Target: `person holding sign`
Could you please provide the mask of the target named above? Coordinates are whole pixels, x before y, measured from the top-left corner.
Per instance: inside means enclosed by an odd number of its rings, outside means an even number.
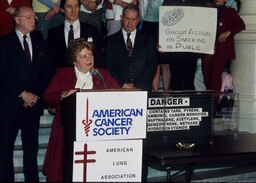
[[[169,61],[170,70],[171,74],[171,81],[170,86],[171,90],[194,90],[195,88],[194,84],[195,72],[196,74],[197,61],[200,56],[200,55],[196,53],[186,52],[166,52],[162,54],[162,59],[165,59]],[[204,3],[200,0],[164,0],[163,4],[161,5],[166,6],[204,6]]]
[[[69,60],[75,67],[69,67],[57,69],[56,73],[45,92],[44,97],[46,105],[57,110],[53,121],[51,134],[50,137],[46,154],[43,167],[43,174],[46,175],[46,180],[56,182],[63,181],[63,129],[61,125],[60,118],[60,106],[61,100],[82,89],[111,89],[120,88],[116,81],[112,78],[106,70],[102,68],[96,69],[94,67],[94,62],[93,47],[92,43],[87,42],[84,38],[78,38],[73,41],[69,49]]]
[[[164,0],[140,0],[141,9],[140,10],[141,12],[145,12],[143,16],[142,31],[148,34],[151,34],[157,41],[155,42],[158,42],[159,36],[159,8],[162,4]],[[156,72],[152,83],[153,91],[159,91],[159,83],[161,79],[160,80],[160,75],[162,75],[163,91],[168,91],[170,87],[170,74],[169,64],[168,60],[162,59],[161,58],[161,52],[158,52],[158,64]]]
[[[206,89],[220,91],[222,83],[222,79],[221,77],[226,65],[235,58],[234,36],[238,33],[245,29],[245,25],[243,20],[241,18],[237,13],[234,8],[225,6],[226,0],[214,0],[217,7],[218,17],[217,32],[215,44],[215,51],[213,55],[205,55],[203,59],[203,70],[204,80],[206,87]]]

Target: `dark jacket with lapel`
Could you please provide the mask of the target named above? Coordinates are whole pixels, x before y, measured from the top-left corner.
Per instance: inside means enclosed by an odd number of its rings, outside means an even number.
[[[68,61],[68,50],[66,46],[64,30],[64,23],[60,25],[49,30],[48,37],[48,42],[51,59],[54,64],[56,68],[71,66],[71,65]],[[102,59],[102,48],[100,38],[96,27],[93,26],[82,22],[80,22],[80,37],[85,38],[86,40],[91,37],[93,40],[94,47],[95,65],[97,67],[104,67],[104,65]]]
[[[40,99],[32,109],[31,107],[31,111],[41,113],[43,108],[42,95],[48,84],[52,75],[52,68],[48,58],[46,45],[43,40],[40,32],[36,31],[30,33],[31,36],[32,46],[33,53],[31,67],[26,58],[25,53],[17,35],[16,32],[14,32],[0,38],[0,72],[3,82],[1,87],[3,87],[3,96],[6,112],[16,112],[17,108],[21,107],[23,104],[23,100],[18,96],[25,90],[34,94],[40,97]]]
[[[157,64],[156,43],[152,37],[137,30],[135,41],[133,49],[133,54],[131,58],[128,57],[128,53],[121,29],[120,31],[108,37],[107,43],[106,54],[106,66],[110,73],[119,84],[121,87],[125,83],[132,83],[138,88],[146,90],[150,90],[152,85],[153,76],[154,76]]]

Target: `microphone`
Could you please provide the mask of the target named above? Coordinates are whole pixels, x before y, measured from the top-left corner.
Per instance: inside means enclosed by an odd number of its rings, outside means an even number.
[[[95,76],[102,81],[105,89],[107,89],[105,81],[103,77],[97,69],[93,68],[91,68],[90,71],[91,74]]]

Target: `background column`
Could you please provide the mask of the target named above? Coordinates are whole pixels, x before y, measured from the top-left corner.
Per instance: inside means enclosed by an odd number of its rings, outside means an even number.
[[[246,30],[242,31],[235,37],[236,45],[236,60],[231,61],[231,72],[233,76],[234,80],[234,92],[239,93],[239,101],[240,105],[239,118],[239,131],[256,132],[256,0],[241,0],[241,9],[239,13],[246,25]]]

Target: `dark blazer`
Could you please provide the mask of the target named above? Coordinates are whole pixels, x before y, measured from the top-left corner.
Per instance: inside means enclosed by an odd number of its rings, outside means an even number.
[[[235,59],[235,51],[234,36],[238,33],[245,29],[245,25],[244,22],[234,9],[230,7],[229,7],[224,6],[219,8],[220,13],[219,21],[218,19],[217,32],[215,46],[215,54],[218,54],[218,57],[229,60]],[[218,42],[219,35],[227,31],[231,31],[231,35],[227,38],[225,42]]]
[[[40,116],[43,112],[43,108],[44,108],[42,95],[50,80],[52,71],[49,60],[47,56],[46,44],[44,41],[40,32],[36,31],[30,33],[32,44],[32,62],[30,65],[27,59],[21,43],[15,31],[0,38],[0,69],[2,100],[1,104],[3,107],[3,129],[0,130],[0,133],[3,133],[3,147],[4,180],[12,182],[14,181],[13,154],[14,143],[19,129],[21,129],[22,137],[22,145],[24,152],[24,173],[25,181],[29,181],[33,182],[38,180],[37,151],[38,153],[38,135]],[[40,97],[33,107],[25,108],[24,106],[24,102],[19,95],[25,90],[32,93]]]
[[[153,77],[155,73],[157,64],[157,55],[156,44],[153,37],[137,30],[135,41],[133,49],[133,54],[131,58],[129,58],[124,38],[121,29],[120,31],[112,35],[107,38],[107,46],[105,54],[106,54],[106,66],[110,73],[119,84],[121,87],[125,83],[132,83],[138,88],[145,90],[151,90],[152,83]]]
[[[68,61],[67,54],[68,56],[68,50],[66,46],[64,30],[64,23],[60,25],[49,30],[48,35],[48,43],[51,59],[55,66],[55,68],[65,67],[67,66],[71,66],[71,65]],[[82,37],[86,39],[86,40],[90,37],[93,39],[95,60],[95,67],[104,67],[104,65],[102,57],[102,46],[99,34],[97,28],[93,26],[86,23],[84,23],[80,21],[81,30],[80,35],[81,33],[80,37]]]
[[[63,181],[63,167],[64,167],[66,174],[64,174],[64,177],[67,177],[70,172],[69,170],[72,169],[72,165],[68,162],[63,162],[63,145],[70,146],[70,143],[63,144],[63,129],[61,125],[60,116],[61,112],[60,110],[61,96],[61,92],[64,91],[70,90],[75,88],[76,82],[77,80],[73,66],[68,68],[62,68],[58,69],[50,84],[44,94],[44,97],[47,105],[56,108],[56,112],[53,123],[50,137],[49,141],[46,155],[44,161],[43,170],[43,174],[47,176],[46,180],[52,182],[56,182]],[[118,84],[111,78],[109,73],[104,69],[98,69],[98,70],[104,79],[107,89],[112,89],[119,88]],[[105,89],[103,82],[93,75],[93,89]],[[73,141],[70,148],[64,152],[73,154],[72,148],[73,146]],[[62,163],[70,165],[67,167],[62,165],[64,164]],[[72,131],[73,130],[69,130],[69,136]],[[71,134],[72,138],[75,137]]]
[[[5,112],[16,112],[17,108],[23,105],[23,100],[18,96],[25,90],[35,94],[40,97],[40,101],[37,102],[35,106],[31,108],[31,112],[37,113],[41,113],[43,108],[42,95],[48,84],[51,78],[53,72],[48,57],[47,48],[45,43],[42,39],[42,35],[39,31],[35,31],[30,33],[31,37],[33,53],[32,63],[32,67],[30,68],[27,60],[22,46],[16,33],[16,31],[0,38],[0,64],[1,76],[3,81],[2,85],[3,89],[3,93],[4,107]]]

